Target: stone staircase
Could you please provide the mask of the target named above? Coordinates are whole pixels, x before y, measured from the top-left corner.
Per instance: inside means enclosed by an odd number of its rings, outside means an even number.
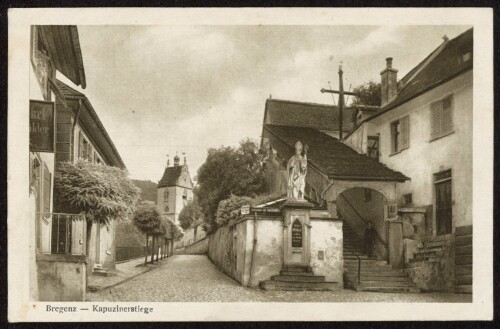
[[[363,242],[349,226],[344,220],[343,229],[343,248],[345,283],[346,287],[354,289],[358,291],[385,292],[408,292],[417,293],[421,291],[411,280],[409,276],[402,270],[394,269],[385,261],[380,261],[373,257],[368,257],[363,250]]]
[[[435,236],[431,237],[427,237],[423,238],[421,244],[418,248],[413,254],[413,258],[409,260],[411,264],[412,263],[423,261],[434,261],[440,259],[442,256],[443,250],[445,246],[446,242],[441,236]]]
[[[260,287],[265,290],[274,291],[332,291],[340,289],[338,282],[326,282],[324,276],[315,275],[309,266],[288,265],[283,265],[279,275],[273,276],[272,275],[271,280],[260,282]]]
[[[472,294],[473,275],[472,268],[473,261],[472,257],[473,251],[472,242],[473,226],[466,226],[464,227],[457,227],[455,233],[455,243],[456,247],[455,252],[455,293],[465,293]]]

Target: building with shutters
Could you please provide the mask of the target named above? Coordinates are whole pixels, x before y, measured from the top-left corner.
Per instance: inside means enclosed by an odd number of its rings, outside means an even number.
[[[470,292],[472,287],[472,167],[473,75],[473,30],[471,29],[451,40],[445,37],[443,43],[439,46],[399,81],[397,77],[398,71],[393,68],[392,58],[387,58],[386,68],[381,72],[382,98],[381,108],[372,115],[359,122],[356,127],[342,141],[363,155],[371,156],[387,166],[403,173],[411,179],[397,186],[397,198],[400,218],[405,220],[405,259],[413,276],[425,289]]]
[[[157,191],[157,204],[159,209],[163,215],[169,218],[178,226],[179,222],[178,218],[181,211],[187,203],[193,199],[193,184],[189,172],[187,162],[185,156],[183,165],[180,164],[180,158],[177,154],[174,158],[174,164],[170,167],[168,162],[161,180],[158,182]]]
[[[57,126],[56,135],[56,149],[55,158],[56,164],[61,161],[75,161],[81,158],[94,163],[100,163],[125,169],[125,165],[111,139],[106,131],[90,101],[85,95],[59,80],[55,80],[59,92],[56,98],[56,122]],[[81,239],[87,238],[85,234],[89,235],[87,252],[88,256],[87,266],[95,273],[104,275],[107,271],[115,268],[115,248],[114,237],[115,223],[107,225],[92,222],[92,227],[83,228],[79,226],[71,227],[71,234],[66,234],[65,228],[58,233],[60,244],[62,239],[66,249],[74,249],[74,245],[79,245]],[[52,247],[55,252],[57,247],[53,241]]]
[[[85,264],[84,253],[81,248],[65,249],[62,253],[55,252],[53,239],[56,235],[54,233],[54,221],[61,219],[78,222],[80,216],[55,213],[53,207],[53,187],[56,156],[56,147],[55,143],[57,127],[55,123],[55,105],[57,96],[60,92],[56,85],[56,77],[63,75],[76,86],[86,87],[86,81],[79,41],[77,26],[47,26],[31,26],[30,37],[30,73],[29,78],[30,118],[29,183],[29,229],[30,243],[29,247],[30,299],[35,301],[42,300],[81,300],[85,293],[84,287],[85,279]],[[64,285],[65,289],[56,289],[57,284]]]

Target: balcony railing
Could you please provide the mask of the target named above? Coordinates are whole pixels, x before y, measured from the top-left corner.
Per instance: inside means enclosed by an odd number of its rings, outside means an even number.
[[[49,254],[86,255],[86,223],[85,216],[81,214],[51,213],[37,212],[37,247],[40,253]]]

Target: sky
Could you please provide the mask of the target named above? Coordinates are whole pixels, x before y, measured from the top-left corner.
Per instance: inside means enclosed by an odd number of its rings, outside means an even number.
[[[76,88],[88,97],[125,163],[131,178],[157,182],[161,179],[169,154],[171,166],[176,152],[182,158],[185,153],[191,176],[195,178],[198,168],[204,163],[209,147],[237,146],[242,139],[249,137],[260,142],[265,101],[270,98],[329,104],[333,104],[332,95],[319,93],[321,88],[338,88],[338,66],[342,62],[345,90],[372,80],[379,83],[386,57],[393,57],[393,67],[398,70],[398,80],[442,43],[444,34],[451,39],[470,28],[466,26],[274,26],[267,25],[242,26],[78,26],[79,35],[87,83],[87,89]]]

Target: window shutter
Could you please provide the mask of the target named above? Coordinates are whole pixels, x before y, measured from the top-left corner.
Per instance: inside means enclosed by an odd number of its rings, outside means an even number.
[[[93,163],[93,149],[91,144],[89,142],[88,145],[87,157],[89,161],[89,162]]]
[[[401,144],[400,149],[407,149],[409,146],[409,117],[408,115],[402,118],[401,117],[400,123]]]
[[[51,189],[51,174],[47,166],[45,164],[43,171],[43,204],[42,211],[46,213],[50,213]]]
[[[78,154],[78,158],[83,158],[84,149],[84,145],[83,140],[84,140],[83,136],[82,131],[79,131],[79,145]]]
[[[396,140],[397,138],[397,126],[393,123],[391,123],[391,151],[392,153],[397,152],[396,146],[397,144]]]
[[[439,102],[432,103],[431,106],[431,138],[433,139],[439,137],[441,134],[441,119],[442,101],[437,101]]]
[[[442,129],[441,134],[445,134],[449,133],[453,131],[453,97],[451,96],[447,96],[449,97],[444,98],[442,102]]]

